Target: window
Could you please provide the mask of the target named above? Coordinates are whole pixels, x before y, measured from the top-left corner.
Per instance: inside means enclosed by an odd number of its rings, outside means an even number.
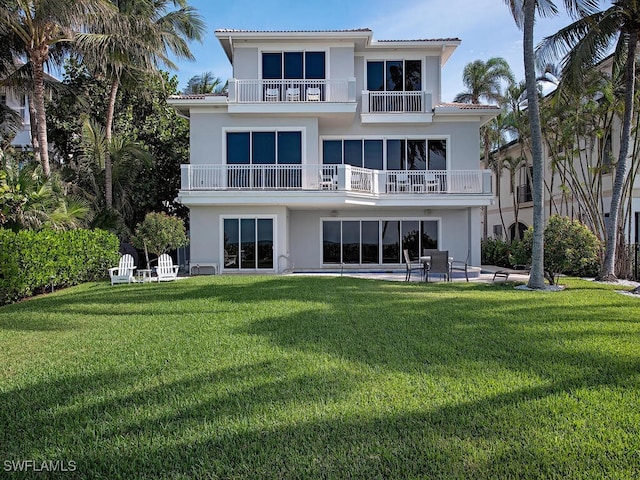
[[[431,140],[397,139],[382,140],[378,139],[345,139],[343,140],[323,140],[322,148],[323,158],[323,164],[343,164],[373,169],[384,170],[386,151],[386,170],[428,170],[446,170],[447,166],[446,157],[446,140],[442,139]]]
[[[367,90],[372,91],[422,91],[421,72],[422,65],[421,60],[387,60],[385,61],[368,61],[366,70],[367,72]]]
[[[403,263],[402,252],[404,248],[409,249],[411,256],[416,257],[420,255],[423,249],[438,249],[438,220],[329,220],[323,221],[322,228],[323,241],[322,254],[322,263],[327,264],[399,264]]]
[[[258,269],[274,269],[273,254],[273,219],[269,218],[225,218],[223,222],[224,236],[224,250],[227,258],[235,258],[239,260],[224,266],[225,269],[247,269],[251,270]]]
[[[284,52],[266,52],[262,53],[262,79],[325,79],[326,74],[325,65],[325,52],[321,51],[288,51]]]
[[[232,165],[265,164],[302,164],[302,150],[301,131],[268,131],[266,132],[227,132],[227,164]]]

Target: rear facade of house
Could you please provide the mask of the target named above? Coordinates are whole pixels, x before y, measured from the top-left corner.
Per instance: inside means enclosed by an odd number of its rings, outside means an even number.
[[[178,200],[190,209],[191,269],[215,269],[220,272],[259,272],[316,271],[342,269],[367,270],[390,270],[403,268],[403,249],[408,249],[414,259],[426,248],[446,250],[457,259],[470,258],[472,265],[480,265],[481,208],[492,203],[490,172],[480,169],[479,127],[498,113],[495,107],[441,102],[441,68],[461,41],[457,39],[437,39],[374,41],[370,29],[338,31],[270,31],[216,30],[216,35],[234,69],[225,95],[189,95],[172,97],[169,102],[190,120],[190,163],[183,165]]]

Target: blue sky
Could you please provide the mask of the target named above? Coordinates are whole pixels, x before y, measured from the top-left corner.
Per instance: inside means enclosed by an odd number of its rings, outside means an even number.
[[[462,70],[466,64],[477,59],[486,60],[492,57],[503,57],[508,61],[517,79],[524,79],[522,55],[522,33],[516,27],[503,0],[405,0],[401,2],[390,0],[326,0],[322,2],[271,0],[237,0],[226,2],[215,0],[190,0],[189,4],[198,9],[207,23],[207,34],[202,44],[195,43],[190,46],[197,60],[193,62],[179,62],[178,78],[183,89],[190,77],[209,71],[225,80],[232,75],[231,66],[213,32],[219,28],[270,30],[322,30],[368,28],[372,29],[374,39],[382,40],[457,37],[463,41],[443,68],[442,99],[450,102],[456,94],[464,90],[462,82]],[[568,17],[563,15],[550,19],[539,19],[535,28],[536,42],[570,23]]]

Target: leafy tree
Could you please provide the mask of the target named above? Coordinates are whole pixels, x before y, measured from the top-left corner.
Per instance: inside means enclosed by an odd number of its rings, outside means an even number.
[[[46,227],[58,230],[72,229],[82,227],[89,218],[90,210],[84,201],[76,197],[70,197],[65,195],[62,183],[57,175],[46,176],[43,172],[42,166],[34,162],[21,165],[13,158],[5,156],[3,167],[0,171],[0,226],[17,231],[24,229],[31,229],[38,230]]]
[[[228,81],[224,83],[220,77],[216,77],[212,72],[205,72],[201,74],[194,76],[189,80],[183,94],[201,94],[222,93],[228,85]]]
[[[640,4],[635,0],[616,0],[608,9],[596,11],[599,1],[585,2],[592,8],[579,17],[575,22],[551,36],[544,39],[539,48],[541,60],[563,58],[563,82],[568,88],[581,89],[584,72],[595,66],[609,54],[611,47],[615,45],[614,54],[614,67],[619,68],[624,67],[624,108],[622,116],[621,140],[611,198],[605,255],[600,277],[605,280],[615,280],[616,241],[619,225],[621,200],[628,169],[628,154],[633,114],[636,74],[635,76],[637,46],[640,32]]]
[[[181,247],[186,246],[188,242],[183,221],[179,218],[170,216],[163,212],[153,212],[147,214],[143,222],[137,226],[132,242],[137,248],[144,249],[148,268],[150,263],[148,253],[150,252],[158,256],[171,250]]]
[[[592,275],[597,272],[601,247],[601,243],[589,228],[577,220],[573,220],[564,216],[554,215],[550,217],[544,233],[545,249],[545,257],[544,262],[545,276],[552,285],[557,283],[558,274],[579,275],[577,276]],[[530,258],[532,247],[532,229],[530,228],[526,233],[522,245],[522,252],[526,257]]]
[[[53,49],[58,46],[73,43],[80,39],[87,45],[95,42],[97,38],[85,33],[88,24],[97,22],[101,19],[108,20],[111,16],[112,10],[104,0],[12,0],[0,4],[0,28],[5,35],[12,34],[16,40],[16,46],[23,49],[27,60],[31,63],[33,71],[33,93],[32,98],[35,108],[36,116],[31,120],[37,123],[38,140],[43,171],[47,177],[50,173],[46,116],[45,108],[44,63],[59,62],[62,53]]]
[[[544,191],[544,174],[543,149],[538,93],[535,68],[536,62],[534,51],[533,37],[536,12],[542,16],[549,16],[556,15],[558,11],[553,1],[549,0],[505,0],[518,27],[523,29],[523,51],[527,97],[527,109],[530,127],[533,173],[533,185],[532,189],[533,205],[533,242],[531,270],[528,286],[535,289],[545,288],[544,275],[544,213],[543,209]],[[592,12],[597,6],[597,0],[564,0],[565,6],[572,16],[584,16]]]
[[[112,130],[117,94],[123,79],[130,87],[138,85],[143,74],[156,73],[159,65],[165,65],[173,69],[177,68],[169,57],[194,59],[187,42],[191,40],[203,40],[205,25],[197,11],[184,0],[111,0],[118,12],[117,22],[102,24],[103,29],[98,32],[105,35],[105,41],[95,48],[89,48],[83,52],[85,61],[91,71],[107,79],[109,83],[109,92],[106,112],[105,131],[107,142],[110,142],[113,134]],[[113,205],[111,158],[108,152],[105,158],[105,202],[108,209]],[[171,5],[179,8],[170,11]]]

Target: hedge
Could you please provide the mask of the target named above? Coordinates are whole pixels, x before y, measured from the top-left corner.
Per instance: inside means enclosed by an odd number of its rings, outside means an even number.
[[[32,295],[43,292],[53,283],[56,287],[64,287],[107,277],[109,267],[116,265],[119,257],[119,240],[114,234],[101,230],[75,230],[63,231],[43,230],[39,231],[27,230],[17,232],[1,229],[0,234],[0,305],[11,303]]]

